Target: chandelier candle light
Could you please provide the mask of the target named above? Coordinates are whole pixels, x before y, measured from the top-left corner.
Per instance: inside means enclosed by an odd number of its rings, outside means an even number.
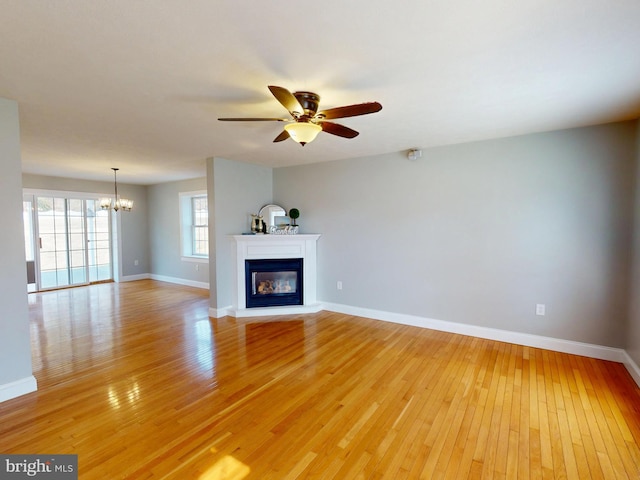
[[[116,212],[121,209],[125,211],[131,211],[133,206],[133,201],[128,199],[120,198],[118,194],[117,185],[117,172],[120,168],[111,168],[114,172],[114,178],[115,194],[113,204],[111,198],[100,198],[100,205],[103,210],[113,208]]]

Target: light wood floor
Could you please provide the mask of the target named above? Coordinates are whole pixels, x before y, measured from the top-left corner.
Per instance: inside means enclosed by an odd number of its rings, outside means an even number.
[[[109,284],[29,295],[34,367],[40,390],[0,404],[0,453],[74,453],[79,455],[80,479],[158,478],[181,479],[362,479],[567,478],[640,479],[640,392],[622,365],[598,360],[326,312],[311,315],[254,319],[208,319],[208,291],[150,281]]]

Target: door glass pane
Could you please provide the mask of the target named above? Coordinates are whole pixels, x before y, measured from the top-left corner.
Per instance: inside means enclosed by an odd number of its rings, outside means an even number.
[[[68,199],[67,203],[68,207],[68,252],[70,275],[70,280],[72,284],[82,284],[87,283],[86,260],[86,242],[83,201],[78,199]]]
[[[55,207],[55,199],[51,197],[39,197],[37,201],[37,215],[41,246],[40,253],[41,288],[52,288],[58,286],[58,276],[56,258],[56,225],[55,218],[56,214]],[[64,222],[62,228],[64,233]]]
[[[40,265],[41,289],[54,288],[87,283],[86,264],[86,241],[84,219],[83,200],[54,197],[39,197],[37,201],[38,208],[37,215],[41,247],[40,248]]]
[[[87,212],[88,263],[89,267],[89,281],[93,282],[109,280],[113,278],[111,259],[110,228],[110,223],[109,210],[102,210],[98,201],[92,200],[87,200],[86,204]]]
[[[25,254],[27,270],[27,274],[28,292],[32,292],[37,291],[35,253],[35,228],[33,220],[33,197],[25,197],[23,204],[23,219],[25,246]]]

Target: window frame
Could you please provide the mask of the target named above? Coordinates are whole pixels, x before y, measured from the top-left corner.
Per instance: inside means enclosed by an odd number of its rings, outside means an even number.
[[[196,218],[195,199],[204,197],[207,198],[207,213],[208,211],[208,196],[206,190],[198,190],[200,191],[181,192],[179,194],[180,230],[180,238],[181,260],[189,262],[208,263],[209,259],[208,247],[207,254],[195,254],[195,249],[197,240],[196,229],[206,228],[208,233],[208,215],[206,224],[196,224]],[[209,241],[207,237],[207,246]]]

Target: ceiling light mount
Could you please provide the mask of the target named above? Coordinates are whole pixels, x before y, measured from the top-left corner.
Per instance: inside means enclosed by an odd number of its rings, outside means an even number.
[[[125,211],[131,211],[133,206],[133,200],[126,199],[122,198],[118,195],[117,178],[117,172],[120,168],[115,168],[111,168],[114,172],[114,193],[115,193],[112,204],[112,198],[108,197],[100,199],[100,206],[103,210],[107,210],[111,208],[116,212],[121,209]]]
[[[407,153],[407,158],[411,161],[415,161],[421,158],[422,156],[422,150],[414,148],[415,149],[410,149]]]
[[[303,108],[305,116],[312,117],[315,115],[318,110],[320,100],[320,96],[318,94],[311,92],[302,91],[298,92],[293,92],[293,96],[297,99],[300,105]]]

